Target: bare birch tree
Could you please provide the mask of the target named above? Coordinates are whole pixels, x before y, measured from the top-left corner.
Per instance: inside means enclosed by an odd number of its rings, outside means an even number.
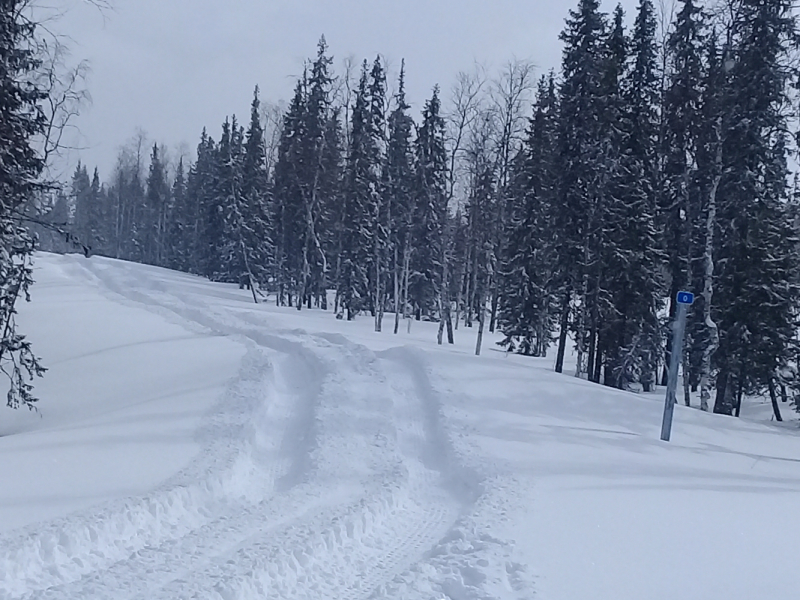
[[[536,81],[534,67],[532,62],[515,58],[506,63],[500,74],[492,83],[490,94],[490,100],[496,111],[499,122],[498,136],[495,142],[496,172],[498,199],[496,210],[497,219],[493,243],[491,281],[491,313],[489,331],[494,333],[496,322],[499,294],[499,279],[497,275],[497,261],[499,248],[502,242],[502,231],[506,216],[505,203],[502,196],[508,184],[512,160],[523,140],[526,129]]]

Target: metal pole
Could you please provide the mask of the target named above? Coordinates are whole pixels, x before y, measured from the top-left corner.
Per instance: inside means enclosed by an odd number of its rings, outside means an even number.
[[[674,408],[676,401],[676,390],[677,386],[678,370],[682,354],[682,349],[685,327],[687,308],[687,304],[683,303],[679,303],[674,328],[672,349],[668,374],[668,380],[661,434],[661,440],[665,441],[669,441],[671,432]]]

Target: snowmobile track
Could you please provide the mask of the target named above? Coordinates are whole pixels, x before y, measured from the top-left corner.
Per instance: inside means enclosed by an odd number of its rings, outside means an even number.
[[[101,562],[64,581],[15,598],[59,600],[66,598],[221,598],[226,599],[319,597],[363,600],[432,551],[475,498],[473,482],[457,481],[462,478],[440,421],[440,411],[418,368],[402,353],[379,355],[340,336],[274,331],[250,311],[220,312],[196,299],[171,292],[158,281],[142,281],[141,272],[122,279],[101,267],[87,268],[87,274],[110,293],[194,328],[237,337],[270,357],[271,368],[259,374],[274,378],[269,397],[249,398],[254,415],[241,442],[240,457],[246,464],[246,490],[197,510],[205,515],[197,522],[168,532],[110,564]]]

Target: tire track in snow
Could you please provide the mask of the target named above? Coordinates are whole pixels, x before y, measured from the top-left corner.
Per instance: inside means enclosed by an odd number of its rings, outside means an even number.
[[[239,375],[198,434],[202,451],[185,469],[144,497],[119,500],[43,524],[33,525],[0,538],[0,597],[13,597],[76,581],[89,573],[100,571],[142,549],[185,534],[204,525],[219,507],[262,494],[279,475],[268,467],[261,469],[261,479],[253,478],[254,465],[252,453],[242,452],[257,445],[251,437],[251,425],[257,409],[256,400],[271,374],[270,359],[251,347],[246,356]]]
[[[405,346],[388,349],[379,355],[392,362],[402,371],[395,376],[407,389],[406,396],[413,397],[421,416],[416,420],[422,423],[425,431],[424,437],[427,442],[423,447],[419,458],[429,469],[437,471],[442,479],[442,485],[465,506],[473,505],[483,492],[482,479],[481,475],[463,464],[454,447],[444,424],[443,410],[439,397],[430,382],[423,359],[415,348]]]
[[[420,558],[453,524],[463,503],[472,501],[476,494],[473,484],[467,483],[463,473],[458,473],[440,423],[440,408],[434,401],[435,396],[420,385],[418,372],[414,371],[412,388],[398,390],[411,414],[405,433],[395,431],[394,437],[406,438],[405,448],[422,449],[424,454],[406,451],[402,480],[383,481],[372,493],[368,483],[360,484],[367,499],[341,513],[322,516],[318,525],[306,531],[322,531],[326,544],[321,546],[320,535],[290,536],[269,547],[258,541],[237,551],[235,557],[217,561],[218,565],[194,580],[192,589],[202,596],[221,589],[225,598],[258,597],[267,589],[264,578],[281,564],[278,578],[266,579],[281,591],[280,597],[292,598],[324,588],[328,597],[365,598],[377,587]],[[353,385],[358,376],[365,375],[381,386],[386,386],[386,380],[376,366],[379,358],[371,351],[335,334],[314,336],[295,331],[286,333],[314,340],[318,354],[327,344],[342,356],[351,356],[347,368],[338,363],[332,372],[349,373],[347,390],[368,388],[368,383]],[[335,408],[331,413],[317,415],[320,423],[333,424],[346,402],[328,402]],[[190,316],[206,326],[216,326],[208,321],[209,307],[197,307]],[[164,598],[186,593],[187,582],[183,581],[179,585],[166,588]],[[336,449],[326,448],[315,458],[319,462],[339,453]],[[263,327],[252,314],[243,313],[238,316],[248,322],[249,326]],[[280,560],[293,545],[295,550],[287,553],[294,557],[286,566]],[[325,521],[339,523],[340,529],[324,528]],[[380,395],[379,389],[367,398],[373,404]],[[445,482],[450,488],[450,494],[444,493],[440,487]],[[287,582],[295,580],[303,584],[287,587]],[[395,447],[392,452],[396,458],[403,454]],[[259,337],[234,328],[252,339]],[[333,395],[328,390],[323,396],[329,401]],[[325,547],[321,555],[312,550]],[[326,574],[321,580],[311,575]],[[387,547],[386,539],[394,541]],[[272,557],[265,561],[257,557]],[[460,494],[460,502],[453,500]]]
[[[25,597],[74,598],[117,596],[121,588],[132,592],[139,587],[152,585],[149,580],[202,560],[204,551],[218,552],[232,544],[239,544],[250,536],[252,522],[281,513],[263,508],[275,490],[288,487],[286,481],[299,482],[309,467],[309,444],[313,441],[314,411],[318,366],[302,346],[280,339],[245,340],[252,353],[264,360],[247,360],[232,393],[217,406],[217,413],[199,435],[206,442],[199,458],[183,473],[144,498],[133,498],[102,509],[91,509],[45,528],[35,527],[8,543],[0,543],[4,553],[0,550],[0,590],[13,594],[34,590]],[[182,317],[179,305],[164,306],[163,297],[157,301],[138,291],[132,299],[125,296],[126,288],[110,274],[89,272],[95,280],[131,302]],[[281,370],[284,390],[264,390],[262,384],[273,375],[272,364],[261,349],[273,346],[289,356],[288,367]],[[291,397],[289,390],[302,391],[292,407],[282,406],[275,414],[276,399]],[[193,321],[206,329],[219,325],[205,315]],[[282,441],[279,447],[269,447],[274,439]]]
[[[206,515],[144,545],[113,563],[93,564],[81,579],[29,596],[39,598],[167,598],[190,597],[235,599],[256,598],[335,598],[357,600],[374,597],[420,565],[435,565],[431,557],[455,546],[447,542],[459,526],[459,516],[471,513],[482,492],[479,476],[460,464],[442,423],[441,408],[420,359],[409,349],[396,349],[378,355],[337,335],[310,335],[300,331],[280,332],[265,326],[255,312],[240,314],[220,311],[192,297],[171,290],[142,267],[107,267],[101,263],[80,263],[111,292],[185,324],[222,335],[233,335],[260,349],[284,356],[275,374],[288,378],[297,393],[281,425],[279,474],[246,501],[225,499],[205,507]],[[261,424],[251,424],[252,439],[271,438]],[[249,484],[262,475],[250,465],[242,478]],[[255,463],[267,464],[269,452],[248,454]]]
[[[426,409],[426,426],[429,431],[428,437],[436,442],[428,451],[428,461],[432,460],[445,477],[445,487],[462,501],[463,511],[457,521],[431,549],[405,570],[376,588],[369,598],[373,600],[385,599],[426,600],[437,598],[448,600],[486,600],[498,598],[528,600],[535,595],[532,579],[523,563],[519,561],[511,541],[497,537],[494,532],[502,529],[512,511],[525,510],[531,491],[512,475],[483,475],[465,465],[444,426],[443,407],[429,377],[420,351],[410,346],[387,350],[383,355],[396,361],[406,372],[406,380],[411,382]]]
[[[434,597],[449,600],[484,600],[500,598],[511,600],[530,600],[535,594],[533,579],[517,555],[513,543],[497,536],[495,532],[508,506],[508,499],[504,496],[515,481],[501,478],[494,478],[485,482],[490,489],[469,512],[460,518],[452,528],[423,558],[395,577],[377,588],[370,597],[371,600],[402,598],[406,600],[429,600]]]
[[[191,587],[199,596],[233,598],[273,596],[291,598],[323,592],[326,597],[354,599],[370,597],[404,570],[426,562],[426,558],[448,549],[457,550],[449,538],[469,538],[459,533],[463,520],[456,522],[459,512],[468,515],[482,492],[479,476],[460,465],[442,423],[442,407],[428,379],[423,362],[413,348],[398,348],[380,354],[381,361],[402,367],[400,377],[392,377],[395,420],[395,453],[402,458],[403,478],[384,482],[371,493],[365,482],[366,500],[338,512],[320,514],[314,526],[293,522],[271,546],[258,539],[204,573]],[[366,374],[385,386],[387,382],[376,365],[378,357],[368,349],[335,334],[312,336],[340,348],[343,356],[351,355],[348,370],[338,365],[332,372]],[[166,589],[165,598],[185,595],[187,582]],[[238,316],[252,326],[263,326],[253,313],[243,312]],[[207,321],[209,308],[204,306],[195,311],[201,322]],[[317,415],[321,422],[331,424],[336,413]],[[439,571],[446,572],[449,564],[439,560]],[[287,332],[307,338],[305,332]],[[322,451],[316,460],[324,460],[326,451]],[[324,395],[329,401],[332,395],[328,389]],[[454,552],[463,559],[468,553]],[[387,549],[385,539],[394,540]],[[340,414],[343,402],[336,407]],[[374,392],[372,402],[380,395]],[[469,564],[463,572],[470,573]]]
[[[373,476],[357,484],[361,498],[348,506],[322,512],[313,519],[296,521],[269,536],[255,535],[252,542],[230,554],[216,558],[212,566],[193,578],[177,580],[152,598],[194,597],[232,599],[259,598],[334,598],[353,600],[369,597],[375,588],[409,566],[428,550],[452,527],[463,506],[441,484],[442,473],[430,469],[421,462],[420,449],[438,445],[442,440],[428,441],[420,401],[382,375],[383,362],[368,350],[333,336],[312,336],[333,344],[332,348],[340,357],[336,375],[322,394],[320,425],[325,445],[319,448],[323,453],[354,458],[359,451],[367,450],[370,442],[365,435],[361,445],[348,448],[342,435],[338,441],[335,430],[340,424],[333,412],[345,408],[345,418],[372,419],[374,462],[370,466]],[[344,465],[340,459],[326,466],[321,456],[320,471],[334,473]],[[388,413],[385,404],[387,400],[393,400]]]
[[[275,493],[284,487],[281,483],[293,470],[291,458],[284,454],[283,444],[270,443],[269,423],[275,431],[277,423],[284,423],[285,435],[295,435],[291,421],[296,418],[289,414],[279,415],[273,410],[267,410],[252,421],[252,448],[242,449],[242,454],[254,462],[253,467],[245,476],[257,482],[259,492],[241,499],[233,495],[229,500],[205,507],[210,516],[201,525],[135,549],[126,557],[105,568],[96,570],[78,580],[33,594],[28,598],[99,598],[120,597],[120,590],[125,590],[125,597],[147,597],[155,590],[175,579],[176,574],[189,573],[202,569],[212,557],[243,544],[255,535],[255,531],[269,531],[282,525],[297,512],[302,515],[339,498],[334,488],[325,498],[303,488],[288,496]],[[284,397],[287,392],[278,391],[276,398]],[[277,389],[283,387],[278,376]],[[281,369],[276,367],[276,374],[281,375]]]

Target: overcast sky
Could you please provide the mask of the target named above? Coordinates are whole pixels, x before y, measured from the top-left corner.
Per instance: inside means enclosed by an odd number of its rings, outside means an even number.
[[[305,59],[314,56],[319,35],[325,34],[338,73],[346,56],[372,61],[379,52],[395,71],[402,57],[406,59],[408,99],[417,115],[435,83],[441,86],[446,97],[459,70],[469,70],[476,60],[496,69],[513,57],[530,60],[542,71],[559,66],[562,48],[557,38],[569,10],[578,0],[110,0],[114,9],[101,13],[77,0],[65,0],[71,8],[55,27],[70,37],[72,60],[87,59],[92,67],[88,86],[93,100],[76,122],[80,130],[83,163],[100,168],[102,178],[107,180],[118,149],[140,126],[152,140],[176,148],[183,142],[193,149],[204,125],[215,138],[226,115],[234,113],[246,121],[254,86],[258,84],[266,101],[288,100]],[[637,0],[622,0],[631,20]],[[606,1],[605,11],[615,5]]]

